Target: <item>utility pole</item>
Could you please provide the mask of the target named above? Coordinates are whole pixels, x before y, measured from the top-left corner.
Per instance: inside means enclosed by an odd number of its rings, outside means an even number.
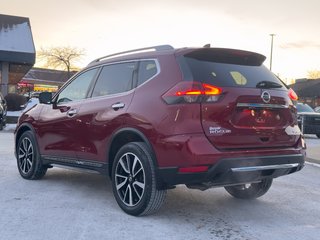
[[[272,67],[273,53],[273,42],[274,36],[277,34],[270,34],[271,38],[271,45],[270,60],[270,71],[272,71]]]

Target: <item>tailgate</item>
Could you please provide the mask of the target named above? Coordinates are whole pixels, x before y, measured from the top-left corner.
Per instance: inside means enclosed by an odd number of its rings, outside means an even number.
[[[296,120],[295,110],[289,106],[288,101],[287,91],[279,90],[270,90],[266,91],[261,89],[242,88],[240,92],[238,88],[224,88],[225,94],[221,102],[213,104],[207,103],[202,103],[202,125],[205,133],[209,140],[215,147],[225,149],[246,148],[260,148],[283,147],[289,147],[295,145],[299,138],[300,132],[295,124]],[[266,103],[262,100],[262,94],[269,93],[271,97],[270,102]]]

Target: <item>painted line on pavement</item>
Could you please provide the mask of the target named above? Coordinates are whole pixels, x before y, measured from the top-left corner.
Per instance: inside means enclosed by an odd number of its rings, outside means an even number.
[[[305,163],[309,165],[316,166],[314,167],[319,167],[320,169],[320,164],[309,162],[306,161]]]

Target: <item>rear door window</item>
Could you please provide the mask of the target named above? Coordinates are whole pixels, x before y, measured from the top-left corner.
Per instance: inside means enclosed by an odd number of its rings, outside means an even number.
[[[126,92],[133,88],[133,78],[137,63],[135,62],[127,62],[125,63],[121,63],[109,65],[103,67],[99,76],[96,83],[95,88],[94,86],[92,97],[104,96]]]

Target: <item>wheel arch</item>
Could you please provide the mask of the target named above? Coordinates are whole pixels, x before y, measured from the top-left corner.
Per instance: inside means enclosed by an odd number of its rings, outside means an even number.
[[[38,146],[38,140],[37,142],[36,132],[32,125],[28,123],[23,123],[23,125],[22,123],[16,131],[15,134],[15,153],[16,151],[16,147],[21,136],[24,132],[29,131],[33,132],[37,146]]]
[[[111,176],[113,163],[116,155],[120,148],[126,144],[132,142],[144,142],[150,150],[152,154],[156,171],[157,173],[158,166],[155,152],[152,146],[152,145],[146,136],[140,131],[134,128],[123,128],[114,133],[110,141],[107,153],[108,165],[109,165],[108,174],[110,178]]]

